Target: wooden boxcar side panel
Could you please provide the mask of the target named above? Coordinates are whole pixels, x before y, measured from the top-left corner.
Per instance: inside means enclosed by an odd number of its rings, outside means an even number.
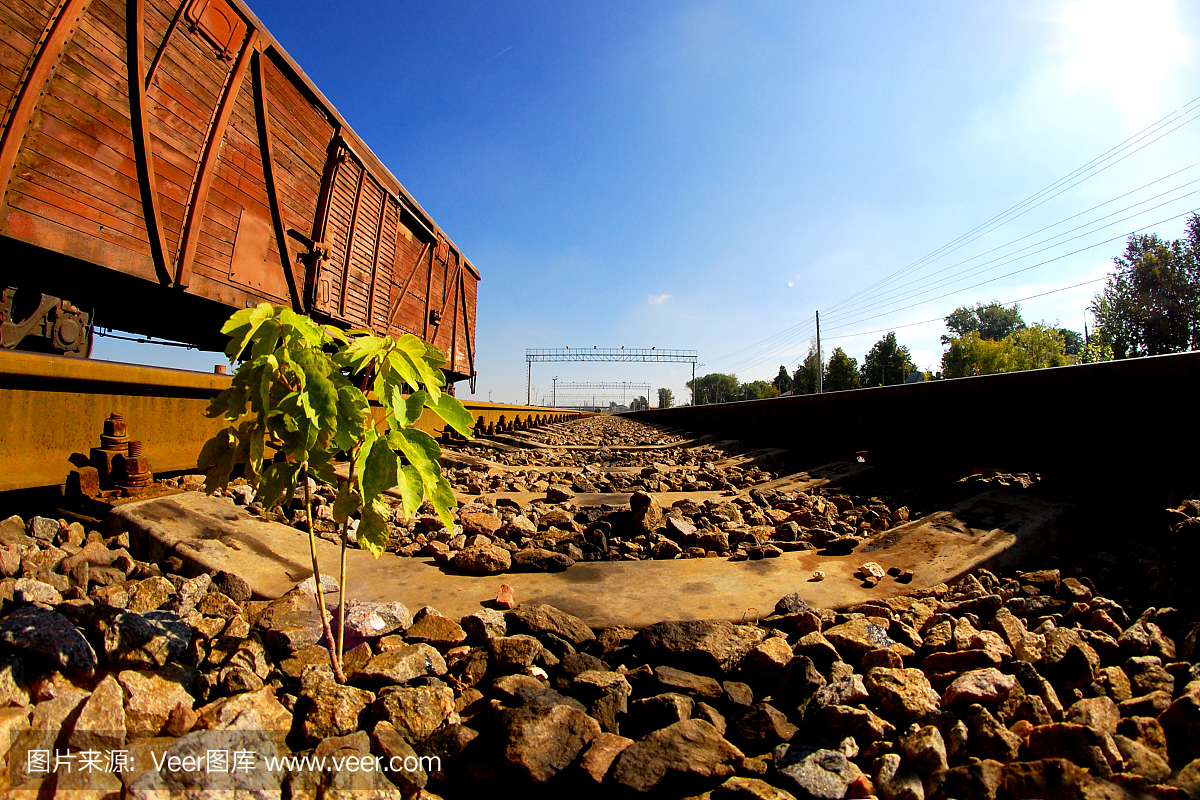
[[[398,335],[409,331],[437,344],[449,356],[449,371],[470,374],[475,320],[475,273],[394,179],[296,69],[238,0],[210,0],[204,10],[223,18],[225,41],[211,24],[191,19],[200,7],[183,0],[0,0],[0,98],[6,157],[0,168],[9,177],[0,205],[0,233],[162,285],[178,280],[191,293],[237,308],[265,299],[302,306],[345,324]],[[309,288],[301,256],[305,237],[324,238],[328,253]],[[318,208],[332,150],[341,154],[321,212]],[[139,48],[142,63],[130,65],[132,46]]]
[[[336,130],[329,120],[295,85],[289,75],[282,70],[271,57],[261,58],[264,78],[264,87],[272,137],[271,145],[276,189],[284,231],[293,230],[306,236],[311,234],[316,217],[316,208],[329,147]],[[295,284],[307,299],[305,268],[294,258],[300,251],[294,242],[284,242],[289,249],[288,263],[292,265]]]

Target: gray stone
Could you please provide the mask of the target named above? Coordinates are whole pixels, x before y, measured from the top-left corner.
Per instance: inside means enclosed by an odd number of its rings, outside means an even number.
[[[520,671],[531,665],[543,653],[543,646],[535,637],[523,634],[519,634],[511,636],[501,636],[490,639],[487,643],[487,650],[491,663],[501,670],[506,671]]]
[[[16,580],[13,586],[14,598],[21,602],[49,605],[57,605],[63,602],[62,595],[54,586],[34,578],[24,577]]]
[[[106,750],[120,749],[124,746],[126,737],[126,717],[124,707],[124,693],[116,678],[111,674],[104,677],[84,704],[67,739],[67,745],[76,750]]]
[[[57,535],[61,527],[58,520],[39,516],[35,516],[29,521],[28,526],[29,534],[36,539],[47,542],[52,542]]]
[[[575,560],[566,554],[540,548],[524,548],[512,554],[511,559],[511,567],[514,571],[533,572],[555,572],[565,570],[574,564]]]
[[[358,730],[361,713],[375,700],[375,695],[370,692],[350,686],[338,684],[331,667],[324,665],[311,665],[304,669],[301,680],[300,698],[302,702],[297,711],[302,715],[301,724],[302,733],[309,744],[315,744],[322,739],[333,736],[345,736]]]
[[[543,604],[520,605],[507,614],[507,627],[510,632],[519,633],[526,633],[536,636],[552,634],[561,638],[573,645],[578,646],[594,640],[595,635],[589,626],[580,619],[551,606]]]
[[[388,721],[406,740],[414,743],[425,739],[455,712],[454,692],[447,686],[390,686],[381,690],[372,708],[377,718]]]
[[[406,630],[413,622],[413,616],[403,602],[395,601],[383,603],[371,603],[351,600],[346,603],[346,631],[366,639]]]
[[[905,724],[916,721],[937,712],[940,706],[938,694],[933,691],[928,679],[922,671],[917,669],[899,669],[876,667],[867,673],[864,683],[867,690],[875,700],[881,712]]]
[[[460,621],[460,625],[466,633],[469,639],[479,642],[507,634],[506,614],[493,609],[480,609],[480,610],[465,616]]]
[[[638,792],[673,793],[680,795],[710,786],[713,781],[730,777],[734,772],[735,766],[743,757],[743,753],[723,738],[711,724],[703,720],[688,719],[655,731],[624,749],[617,758],[610,771],[609,778],[616,785]]]
[[[765,638],[764,630],[750,626],[736,626],[728,621],[661,621],[645,628],[634,637],[633,646],[646,660],[702,673],[715,671],[730,672],[749,651]]]
[[[206,573],[201,573],[200,575],[185,581],[178,587],[174,609],[178,614],[185,615],[192,611],[208,592],[212,586],[211,577]]]
[[[910,766],[904,765],[900,756],[894,753],[887,753],[880,758],[877,765],[874,783],[876,789],[882,800],[924,800],[925,796],[923,783],[919,774]]]
[[[57,612],[32,606],[27,606],[15,610],[0,622],[0,640],[19,649],[45,657],[73,673],[89,676],[94,674],[97,662],[96,656],[90,644],[68,619]]]
[[[360,680],[381,683],[404,683],[418,677],[429,675],[439,676],[447,674],[447,666],[443,657],[436,649],[426,643],[402,646],[385,651],[370,659],[356,677]]]
[[[845,796],[849,786],[861,776],[862,772],[839,751],[782,745],[775,750],[775,761],[777,772],[784,786],[798,797],[811,798],[818,800],[839,800]]]
[[[505,708],[498,712],[499,724],[502,731],[501,743],[505,768],[508,773],[527,781],[544,784],[572,763],[586,746],[601,733],[600,725],[585,713],[572,705],[551,702],[516,708]]]
[[[117,674],[117,680],[126,693],[125,714],[127,730],[131,737],[160,735],[172,714],[180,705],[189,710],[194,707],[194,699],[179,681],[154,672],[127,670]]]

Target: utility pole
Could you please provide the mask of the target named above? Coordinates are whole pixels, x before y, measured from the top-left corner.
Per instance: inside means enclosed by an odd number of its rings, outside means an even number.
[[[531,394],[531,368],[532,362],[527,360],[527,405],[532,405]]]
[[[558,379],[558,376],[554,376],[552,379],[552,407],[556,408],[556,383]]]
[[[696,378],[695,371],[696,365],[694,360],[692,363],[692,371],[691,396],[691,405],[696,406]]]
[[[815,311],[816,327],[816,336],[818,361],[817,366],[817,393],[823,393],[823,362],[821,348],[820,332],[819,311]]]

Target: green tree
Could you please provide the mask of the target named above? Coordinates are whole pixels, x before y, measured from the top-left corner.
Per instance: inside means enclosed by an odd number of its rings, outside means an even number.
[[[1019,369],[1037,369],[1067,365],[1073,363],[1071,357],[1067,355],[1065,340],[1059,329],[1047,326],[1043,323],[1038,323],[1017,331],[1010,337],[1020,352]]]
[[[758,399],[763,399],[771,397],[776,397],[780,394],[773,383],[762,380],[741,384],[739,399],[745,399],[749,400]]]
[[[894,332],[888,332],[882,339],[875,343],[865,357],[860,372],[862,386],[874,386],[904,384],[908,374],[916,370],[907,347],[899,345]]]
[[[729,402],[739,399],[740,384],[735,374],[711,373],[686,383],[689,389],[693,389],[696,405]]]
[[[649,402],[647,398],[643,396],[638,396],[630,401],[628,406],[630,411],[639,411],[648,410],[649,406]]]
[[[810,342],[808,353],[794,374],[792,380],[792,388],[793,394],[815,394],[818,389],[818,377],[823,366],[820,362],[815,341]]]
[[[791,391],[792,387],[792,379],[785,365],[780,365],[778,373],[773,382],[773,383],[779,394],[782,394]]]
[[[856,359],[847,355],[841,347],[837,347],[831,354],[827,367],[824,387],[826,391],[841,391],[861,388],[862,384],[858,364]]]
[[[1076,331],[1065,328],[1057,327],[1055,329],[1062,338],[1066,355],[1073,356],[1077,356],[1085,345],[1084,336]]]
[[[454,397],[442,390],[444,359],[439,350],[408,333],[396,340],[321,326],[287,308],[263,303],[234,313],[220,331],[230,338],[225,351],[231,362],[240,361],[229,387],[211,402],[206,415],[231,423],[203,445],[197,465],[206,472],[206,491],[225,487],[238,464],[264,508],[271,508],[303,487],[315,592],[335,674],[344,682],[342,667],[348,526],[351,515],[360,514],[356,542],[378,558],[389,540],[387,524],[392,512],[382,493],[398,487],[403,515],[412,515],[427,498],[445,527],[453,528],[454,493],[439,469],[440,448],[434,438],[414,427],[424,408],[431,409],[461,435],[470,437],[473,418]],[[336,646],[325,612],[313,525],[309,475],[338,487],[332,518],[341,525],[340,594]],[[374,421],[364,392],[370,387],[384,412],[381,422]],[[340,455],[348,461],[347,476],[341,478],[334,470],[334,457]],[[277,453],[268,464],[268,445]]]
[[[673,394],[670,388],[660,388],[657,390],[658,396],[658,408],[663,409],[671,408],[673,401]]]
[[[955,378],[1015,371],[1020,369],[1021,355],[1011,337],[1005,337],[999,340],[985,339],[977,332],[971,331],[962,336],[951,339],[948,351],[943,355],[942,364],[944,378]]]
[[[987,304],[977,303],[974,307],[966,306],[960,307],[945,318],[946,326],[952,334],[941,336],[942,345],[949,344],[952,338],[960,338],[971,332],[978,333],[981,339],[999,340],[1025,327],[1020,314],[1019,305],[1015,304],[1009,309],[996,301]]]
[[[946,377],[963,377],[1069,365],[1076,362],[1074,358],[1066,353],[1066,343],[1060,329],[1040,323],[1035,323],[999,340],[984,339],[976,331],[950,340],[950,347],[943,357],[943,372]]]
[[[1097,320],[1097,333],[1101,344],[1110,345],[1116,359],[1162,354],[1200,348],[1200,218],[1193,214],[1187,222],[1186,240],[1163,241],[1155,234],[1129,236],[1124,256],[1115,259],[1116,269],[1109,277],[1105,286],[1094,298],[1091,309]]]

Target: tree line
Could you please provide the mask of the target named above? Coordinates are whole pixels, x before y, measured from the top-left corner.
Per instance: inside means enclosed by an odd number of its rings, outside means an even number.
[[[1183,238],[1168,241],[1155,234],[1134,234],[1128,238],[1124,254],[1114,259],[1115,268],[1088,307],[1095,319],[1095,330],[1082,333],[1045,322],[1025,323],[1017,303],[1007,306],[997,301],[959,307],[944,319],[948,333],[940,337],[945,350],[939,373],[919,372],[908,348],[898,343],[895,332],[888,332],[866,353],[861,364],[838,346],[823,361],[814,341],[794,373],[782,365],[773,381],[739,382],[735,374],[711,373],[687,383],[700,404],[816,393],[822,379],[824,392],[902,384],[919,374],[921,379],[954,378],[1172,353],[1200,349],[1200,215],[1190,215]]]

